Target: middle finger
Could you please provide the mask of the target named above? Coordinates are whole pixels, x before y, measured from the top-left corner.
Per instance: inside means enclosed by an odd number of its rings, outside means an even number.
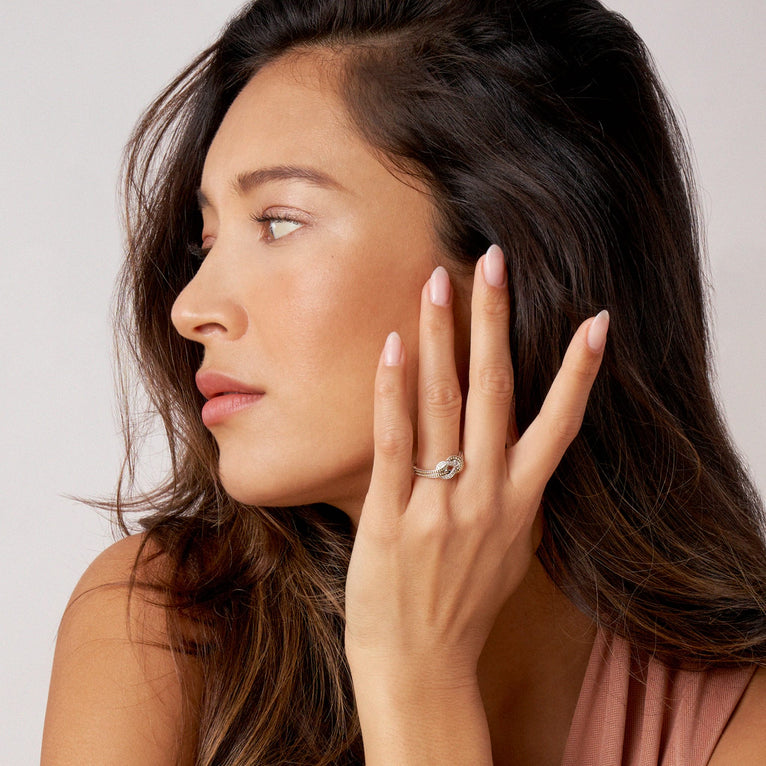
[[[464,442],[466,454],[470,453],[472,463],[490,470],[499,470],[507,466],[505,447],[508,434],[514,386],[509,339],[510,303],[503,253],[497,245],[492,245],[477,265],[473,285],[471,313],[471,348]]]

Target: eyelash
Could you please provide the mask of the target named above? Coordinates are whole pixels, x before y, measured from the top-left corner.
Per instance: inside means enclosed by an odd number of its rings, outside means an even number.
[[[265,215],[258,216],[252,215],[250,219],[261,225],[265,224],[267,228],[272,222],[285,222],[303,225],[305,223],[289,217],[274,215],[273,216]],[[194,243],[189,243],[187,248],[190,255],[199,262],[203,261],[212,248],[204,248]],[[275,240],[267,239],[267,241],[277,241]]]
[[[306,222],[285,216],[275,215],[263,215],[261,216],[251,215],[251,220],[261,225],[266,225],[265,227],[267,231],[271,223],[280,222],[295,223],[302,226]],[[272,239],[267,238],[267,241],[276,241],[276,239],[270,238]]]

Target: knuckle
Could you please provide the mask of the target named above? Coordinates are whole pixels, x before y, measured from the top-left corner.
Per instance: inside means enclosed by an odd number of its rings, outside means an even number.
[[[414,531],[419,541],[426,543],[431,547],[439,547],[444,541],[452,536],[454,524],[451,514],[446,509],[430,509],[427,511],[419,514],[414,523]]]
[[[452,322],[451,315],[443,311],[430,311],[422,318],[423,325],[425,330],[428,335],[441,335],[450,329]]]
[[[375,395],[378,399],[385,400],[395,399],[399,396],[400,388],[397,382],[386,376],[380,376],[375,383]]]
[[[571,412],[556,412],[552,415],[551,422],[551,428],[554,436],[562,443],[567,445],[573,441],[580,429],[582,422],[582,417],[580,414]]]
[[[483,302],[483,314],[490,320],[494,321],[507,320],[509,313],[509,298],[506,290],[491,290]]]
[[[455,384],[451,382],[443,380],[435,380],[425,384],[423,391],[423,398],[425,406],[429,414],[437,416],[451,416],[460,412],[462,404],[462,396],[459,387]]]
[[[369,514],[366,523],[366,533],[376,544],[387,546],[393,545],[399,538],[400,534],[399,525],[386,514]]]
[[[481,533],[490,533],[497,531],[498,514],[496,505],[490,502],[477,502],[471,505],[469,514],[463,514],[460,519],[462,527],[462,531],[465,535]]]
[[[377,453],[384,457],[399,457],[403,454],[411,454],[411,433],[405,428],[392,426],[383,429],[377,434],[375,444]]]
[[[506,403],[510,403],[512,399],[514,391],[514,384],[512,372],[509,366],[500,364],[482,366],[478,371],[476,384],[481,393],[491,396],[495,399],[499,399]]]
[[[594,376],[594,365],[586,361],[578,361],[572,365],[570,372],[570,376],[578,387],[588,388],[591,384]]]
[[[599,367],[599,362],[588,356],[583,353],[572,355],[571,361],[565,356],[564,363],[562,369],[565,370],[566,376],[579,388],[589,388],[592,384]]]

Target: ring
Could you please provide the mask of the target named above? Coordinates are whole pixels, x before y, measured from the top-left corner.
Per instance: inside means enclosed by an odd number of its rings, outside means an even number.
[[[461,450],[458,454],[453,455],[438,463],[434,469],[422,469],[413,465],[413,470],[416,476],[428,478],[451,479],[463,470],[465,462],[463,453]]]

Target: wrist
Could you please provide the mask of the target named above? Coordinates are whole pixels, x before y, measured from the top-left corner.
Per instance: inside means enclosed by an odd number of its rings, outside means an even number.
[[[367,699],[380,700],[403,707],[417,707],[432,701],[465,700],[480,700],[480,691],[477,673],[459,673],[438,669],[413,668],[408,665],[390,663],[384,667],[367,663],[350,664],[351,675],[357,700],[362,702]]]
[[[491,745],[486,714],[477,679],[457,683],[419,674],[414,678],[409,672],[395,673],[390,671],[385,673],[358,672],[352,676],[367,766],[382,766],[394,763],[405,765],[413,764],[436,763],[452,766],[492,766]]]
[[[384,688],[427,691],[439,694],[466,691],[478,688],[477,662],[453,655],[445,656],[430,651],[425,657],[422,653],[363,649],[347,642],[345,650],[349,668],[355,684],[366,685],[370,684]]]

